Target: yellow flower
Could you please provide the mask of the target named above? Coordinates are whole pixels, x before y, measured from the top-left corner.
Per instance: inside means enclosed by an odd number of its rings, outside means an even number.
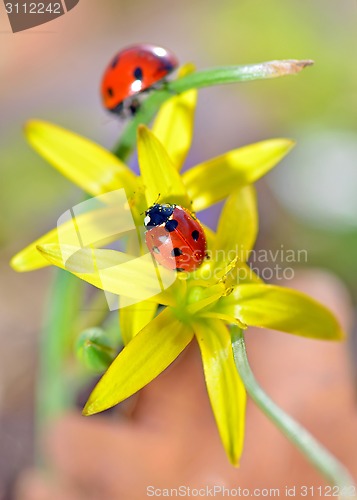
[[[245,259],[254,245],[258,226],[255,191],[251,184],[271,169],[286,155],[293,145],[292,140],[278,139],[268,140],[232,151],[197,165],[180,176],[180,171],[191,143],[196,92],[190,91],[174,97],[162,107],[151,132],[142,125],[138,131],[138,153],[141,176],[136,176],[119,159],[96,144],[51,124],[36,121],[28,124],[26,131],[30,143],[52,164],[91,195],[99,197],[114,190],[125,189],[129,210],[137,228],[142,227],[144,211],[160,197],[160,202],[176,203],[196,212],[227,198],[215,233],[205,227],[211,257],[194,273],[177,273],[155,266],[142,244],[138,253],[131,253],[133,238],[128,239],[127,253],[108,249],[96,248],[102,226],[110,221],[123,226],[116,232],[125,232],[124,221],[115,219],[115,208],[112,204],[76,216],[76,223],[88,231],[90,244],[80,244],[73,238],[73,222],[68,220],[12,258],[14,269],[25,271],[42,267],[50,263],[67,270],[97,287],[121,296],[120,323],[125,346],[94,389],[84,409],[84,414],[89,415],[102,411],[129,397],[158,376],[185,348],[195,336],[200,347],[208,393],[223,445],[232,464],[237,465],[243,448],[246,394],[233,359],[229,325],[265,327],[304,336],[332,340],[341,339],[342,333],[336,320],[328,310],[307,296],[296,291],[265,284],[248,268]],[[158,305],[166,306],[158,315]],[[247,271],[242,279],[240,270]],[[158,278],[162,286],[158,291]],[[134,236],[140,237],[140,230]]]

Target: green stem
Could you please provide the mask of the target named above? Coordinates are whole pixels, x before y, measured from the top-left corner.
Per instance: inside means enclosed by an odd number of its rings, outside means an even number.
[[[76,322],[76,332],[80,332],[91,327],[94,327],[102,324],[108,316],[108,305],[105,294],[100,290],[96,290],[91,300],[82,309],[78,315]]]
[[[314,61],[308,60],[283,60],[279,61],[272,61],[249,65],[239,66],[231,66],[212,68],[191,73],[179,79],[168,82],[162,90],[158,90],[152,93],[144,102],[135,117],[130,121],[123,133],[119,142],[114,148],[114,153],[123,160],[127,158],[135,145],[137,128],[139,124],[148,124],[152,119],[162,104],[173,95],[189,90],[218,85],[242,82],[263,79],[269,79],[297,73],[306,67],[312,65]]]
[[[36,418],[36,429],[37,437],[40,438],[43,427],[52,419],[73,405],[75,395],[73,385],[66,380],[65,364],[70,351],[73,335],[73,327],[78,311],[81,298],[80,290],[84,287],[76,277],[63,270],[56,270],[48,301],[47,311],[42,331],[40,349],[40,364],[37,387]]]
[[[304,455],[307,459],[327,480],[332,485],[338,487],[340,492],[349,488],[354,488],[354,481],[345,467],[309,433],[298,423],[295,421],[270,399],[257,382],[252,372],[248,361],[243,333],[239,327],[233,326],[231,329],[233,353],[237,369],[242,379],[248,393],[253,400],[262,411]],[[356,498],[350,496],[341,494],[340,498]]]

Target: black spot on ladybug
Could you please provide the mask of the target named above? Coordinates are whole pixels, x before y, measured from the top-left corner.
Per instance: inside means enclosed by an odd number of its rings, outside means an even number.
[[[184,272],[185,270],[183,268],[177,267],[176,270],[178,272]]]
[[[157,246],[153,246],[152,250],[153,250],[154,253],[159,254],[160,252],[159,248]]]
[[[199,232],[198,230],[194,230],[191,234],[193,239],[195,240],[193,241],[198,241],[199,237]]]
[[[107,94],[111,97],[115,96],[114,95],[113,89],[110,87],[108,87],[107,90]]]
[[[119,55],[116,55],[112,61],[111,66],[112,70],[113,69],[117,66],[119,59]]]
[[[177,227],[178,226],[178,222],[176,220],[172,219],[166,222],[165,227],[166,231],[170,232],[174,231]]]
[[[141,68],[140,67],[136,67],[134,70],[133,74],[136,80],[142,80],[143,78],[143,72]]]
[[[177,247],[176,247],[171,251],[171,255],[175,257],[177,257],[181,255],[183,254],[181,253],[183,253],[181,249]]]

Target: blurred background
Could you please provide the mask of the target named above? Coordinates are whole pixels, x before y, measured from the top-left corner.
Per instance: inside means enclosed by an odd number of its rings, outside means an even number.
[[[8,261],[14,253],[55,225],[59,215],[81,199],[81,192],[48,165],[27,146],[22,131],[24,123],[31,118],[40,118],[66,127],[111,148],[119,136],[122,124],[102,110],[98,88],[102,71],[117,50],[132,43],[149,42],[164,46],[172,50],[182,62],[192,61],[200,68],[218,65],[251,63],[275,59],[313,59],[317,63],[299,76],[200,90],[194,141],[188,160],[191,165],[245,144],[273,137],[290,137],[297,140],[297,147],[274,171],[258,184],[261,225],[258,247],[269,249],[306,249],[308,257],[304,265],[331,270],[344,281],[355,304],[357,300],[357,92],[356,37],[357,3],[352,0],[302,2],[298,0],[271,0],[267,3],[260,0],[183,0],[179,2],[106,0],[82,0],[72,11],[48,24],[16,34],[11,33],[3,4],[0,5],[0,95],[1,109],[0,138],[1,172],[0,223],[0,265],[1,273],[0,306],[0,449],[10,451],[0,457],[0,499],[10,498],[9,488],[20,470],[32,461],[33,441],[33,409],[39,335],[52,271],[48,269],[21,275],[9,269]],[[201,216],[204,221],[214,225],[217,211]]]

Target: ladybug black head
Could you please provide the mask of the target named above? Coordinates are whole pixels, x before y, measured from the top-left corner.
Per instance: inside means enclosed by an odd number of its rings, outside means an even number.
[[[119,116],[124,117],[124,104],[125,103],[121,102],[113,108],[108,108],[109,111],[114,114]]]
[[[162,205],[160,204],[155,204],[149,208],[145,213],[146,216],[144,220],[144,224],[147,229],[152,229],[150,228],[155,227],[167,222],[167,221],[172,214],[175,208],[175,205],[167,204]]]

